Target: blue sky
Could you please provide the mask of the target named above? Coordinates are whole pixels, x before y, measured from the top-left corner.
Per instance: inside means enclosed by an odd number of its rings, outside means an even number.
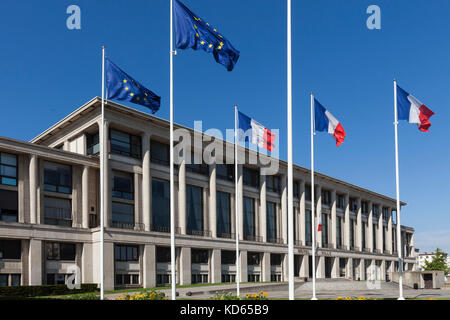
[[[320,102],[340,120],[347,133],[346,142],[338,149],[329,134],[318,134],[316,138],[315,166],[318,171],[395,198],[393,103],[393,77],[397,78],[400,86],[415,96],[435,112],[430,133],[420,133],[415,126],[402,122],[399,127],[401,199],[409,204],[403,211],[401,223],[416,228],[416,246],[427,251],[440,247],[450,252],[449,206],[450,150],[446,145],[449,139],[447,120],[450,116],[447,89],[450,78],[449,42],[450,26],[448,22],[449,2],[445,0],[426,1],[414,0],[379,1],[351,0],[341,1],[327,0],[293,1],[293,71],[294,163],[310,168],[309,116],[309,92],[313,91]],[[13,1],[7,0],[0,3],[2,49],[0,55],[3,116],[0,120],[0,135],[28,141],[93,97],[101,94],[101,45],[106,45],[108,57],[135,78],[162,97],[162,104],[157,116],[169,119],[169,0],[95,0],[48,0],[43,3],[30,0]],[[241,110],[269,128],[280,128],[280,157],[286,159],[286,1],[264,0],[183,0],[195,13],[218,28],[242,54],[233,72],[228,72],[205,52],[183,51],[175,58],[175,122],[192,127],[194,120],[203,120],[203,128],[234,128],[233,105],[238,104]],[[66,25],[66,7],[76,3],[81,9],[81,30],[67,30]],[[381,30],[369,30],[366,26],[366,8],[373,3],[381,7]],[[144,107],[129,105],[144,112]]]

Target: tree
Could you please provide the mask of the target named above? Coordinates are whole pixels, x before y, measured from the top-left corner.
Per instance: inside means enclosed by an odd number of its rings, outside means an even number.
[[[431,261],[425,260],[424,269],[426,271],[444,271],[444,274],[449,274],[450,272],[450,266],[448,266],[446,261],[447,255],[447,254],[442,251],[442,250],[438,248],[437,247],[436,252]]]

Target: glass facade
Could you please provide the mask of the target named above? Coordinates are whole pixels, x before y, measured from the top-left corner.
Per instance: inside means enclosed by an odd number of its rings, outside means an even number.
[[[243,218],[244,236],[251,236],[249,237],[255,236],[255,215],[254,198],[244,197],[243,202],[244,211],[243,214]]]
[[[266,212],[267,216],[266,220],[267,230],[267,238],[269,242],[275,242],[273,241],[277,238],[276,221],[276,204],[272,202],[267,202],[266,205]]]
[[[152,231],[166,232],[170,232],[170,185],[169,181],[162,180],[156,179],[152,179]]]
[[[186,202],[187,218],[187,225],[188,233],[199,232],[203,231],[203,188],[191,185],[187,185],[186,188],[187,204]]]
[[[230,194],[228,193],[218,191],[216,197],[217,213],[216,211],[217,217],[217,236],[220,237],[231,238],[231,207]]]

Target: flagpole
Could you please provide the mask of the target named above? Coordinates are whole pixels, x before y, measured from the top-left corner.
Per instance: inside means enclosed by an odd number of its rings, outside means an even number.
[[[291,0],[287,0],[287,104],[288,126],[288,200],[288,260],[289,282],[289,300],[295,300],[294,273],[294,262],[293,243],[294,239],[293,220],[293,163],[292,130],[292,65],[291,22]]]
[[[105,120],[104,113],[105,96],[104,98],[105,86],[104,80],[105,78],[105,48],[106,47],[102,46],[102,90],[101,113],[101,124],[100,128],[101,140],[100,169],[100,231],[101,237],[100,260],[100,299],[104,301],[104,207],[105,209],[104,200],[104,177],[105,157],[104,124]]]
[[[399,263],[399,295],[398,300],[406,300],[403,296],[402,276],[403,270],[402,252],[401,237],[400,210],[401,210],[400,203],[400,197],[399,174],[399,166],[398,143],[398,121],[397,98],[397,86],[396,79],[394,79],[394,108],[395,120],[394,124],[395,130],[395,156],[396,176],[396,180],[397,214],[397,247]]]
[[[170,0],[170,218],[171,234],[170,233],[171,244],[171,299],[176,301],[176,274],[175,267],[176,263],[175,240],[175,217],[174,184],[174,160],[173,141],[174,137],[173,130],[173,57],[175,53],[173,49],[173,0]]]
[[[239,225],[238,202],[238,137],[237,133],[238,117],[238,112],[237,105],[235,105],[235,162],[235,218],[235,223],[236,245],[236,278],[237,296],[240,296],[240,273],[239,252]]]
[[[312,237],[312,266],[309,267],[312,268],[312,272],[313,280],[312,278],[313,288],[313,295],[311,300],[317,300],[316,293],[316,274],[315,253],[316,247],[315,238],[316,227],[315,220],[315,193],[314,170],[314,133],[315,135],[314,128],[314,96],[311,91],[311,223],[312,229],[311,233]]]

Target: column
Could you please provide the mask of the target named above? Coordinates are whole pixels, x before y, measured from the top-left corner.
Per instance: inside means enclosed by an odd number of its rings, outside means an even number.
[[[216,195],[217,197],[216,182],[216,164],[214,163],[209,166],[209,223],[209,229],[213,238],[217,238],[217,202]]]
[[[271,271],[270,258],[270,254],[269,252],[265,252],[263,253],[262,266],[262,280],[263,282],[267,282],[271,280]]]
[[[340,274],[339,270],[340,262],[339,257],[334,257],[332,258],[331,258],[333,263],[332,267],[331,276],[333,278],[339,278]]]
[[[279,238],[283,239],[283,243],[287,244],[288,242],[287,215],[288,206],[287,201],[287,175],[283,173],[280,177],[281,197],[281,219],[279,220],[281,223],[281,233],[279,237]]]
[[[347,258],[346,271],[346,278],[349,279],[354,279],[353,268],[353,258]]]
[[[81,279],[82,283],[94,283],[93,274],[93,266],[94,264],[92,260],[93,258],[93,247],[92,243],[86,242],[84,242],[82,246],[81,261],[82,268]]]
[[[300,277],[304,277],[309,278],[309,255],[307,254],[305,254],[299,257],[301,257],[300,275]]]
[[[156,246],[153,244],[144,244],[142,276],[143,274],[142,284],[144,288],[151,288],[156,286]]]
[[[332,248],[337,248],[336,228],[336,190],[332,189],[334,190],[331,190],[331,222],[330,226],[331,230],[331,236],[330,243],[332,246]]]
[[[89,170],[90,170],[89,166],[85,166],[83,167],[82,176],[82,227],[85,228],[89,228]]]
[[[288,281],[289,277],[289,267],[288,258],[288,254],[286,253],[287,254],[283,254],[282,269],[282,281]]]
[[[42,249],[43,243],[41,240],[37,240],[32,238],[29,243],[28,262],[28,271],[29,275],[28,277],[29,281],[28,285],[42,285],[43,283],[42,275],[43,259],[43,254]]]
[[[323,256],[316,256],[316,274],[317,278],[325,278],[325,257]]]
[[[386,261],[384,260],[381,261],[380,274],[380,279],[377,280],[385,281],[386,279]]]
[[[352,227],[351,222],[352,222],[350,218],[350,212],[349,193],[345,194],[345,207],[344,220],[342,225],[344,229],[344,245],[348,251],[349,249],[350,251],[350,228]]]
[[[360,280],[366,280],[365,263],[365,259],[360,259],[359,268],[358,267],[359,271],[359,276]]]
[[[260,170],[260,182],[261,180],[260,187],[260,211],[259,209],[260,217],[260,236],[262,236],[262,240],[263,242],[267,242],[267,213],[266,200],[267,202],[266,193],[266,176],[261,174],[261,173],[263,169],[261,167]],[[270,272],[269,274],[269,280],[266,281],[270,281]]]
[[[297,221],[297,226],[301,227],[300,228],[300,235],[299,239],[303,245],[307,244],[306,243],[306,234],[305,217],[306,213],[305,198],[305,182],[302,180],[300,183],[300,212],[299,221]],[[305,262],[303,260],[302,266]]]
[[[315,229],[314,231],[316,235],[315,239],[317,244],[317,247],[322,247],[322,232],[318,232],[318,225],[320,221],[321,223],[322,205],[322,189],[321,185],[317,184],[316,189],[315,197],[316,203],[316,211],[315,220],[316,218]]]
[[[358,247],[361,252],[362,250],[362,219],[361,202],[361,198],[358,197],[357,200],[357,207],[358,207],[356,223],[356,228],[355,237],[356,247]]]
[[[241,269],[240,272],[241,279],[239,280],[242,282],[248,282],[248,268],[247,251],[240,251],[240,256],[239,254],[240,262],[239,264]]]
[[[35,225],[38,221],[37,217],[38,213],[37,200],[38,176],[38,167],[39,167],[38,163],[39,163],[37,155],[31,155],[30,163],[29,168],[29,178],[30,184],[29,188],[30,196],[30,223]]]
[[[151,231],[151,226],[152,222],[151,215],[151,201],[152,197],[151,192],[151,185],[150,158],[150,135],[146,133],[142,135],[142,157],[143,155],[142,164],[142,216],[142,220],[146,231]]]
[[[187,224],[186,198],[186,163],[185,159],[181,159],[181,162],[179,166],[178,175],[178,184],[179,188],[178,193],[178,200],[179,218],[178,216],[181,234],[186,234]],[[189,277],[189,284],[190,282],[190,275]]]
[[[211,283],[221,283],[221,250],[219,249],[214,249],[212,250],[211,259],[211,269],[210,267],[211,273]]]
[[[373,211],[372,202],[370,201],[367,202],[369,212],[368,219],[368,228],[367,233],[368,235],[367,240],[368,238],[367,249],[368,247],[371,252],[374,252],[374,249],[377,249],[373,247],[373,238],[374,234],[373,225]]]
[[[392,254],[394,249],[393,247],[392,249],[393,231],[392,232],[393,225],[392,212],[390,208],[388,208],[388,215],[387,232],[386,239],[387,245],[386,247],[390,254]]]
[[[114,290],[115,269],[114,268],[114,243],[110,242],[105,242],[104,245],[104,289],[107,290]],[[98,255],[94,255],[95,258],[99,259],[101,257]],[[97,247],[100,249],[100,246]],[[99,251],[94,251],[97,252],[101,252]]]
[[[191,248],[187,247],[182,247],[181,249],[180,262],[180,285],[186,285],[191,284]]]

